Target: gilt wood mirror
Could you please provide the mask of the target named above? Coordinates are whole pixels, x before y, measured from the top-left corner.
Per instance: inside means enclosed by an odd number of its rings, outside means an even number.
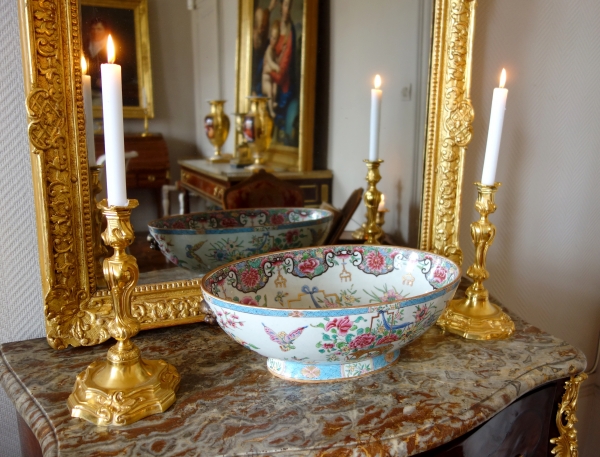
[[[97,286],[93,251],[91,179],[88,169],[82,89],[80,6],[78,0],[19,0],[26,96],[41,270],[47,338],[52,348],[98,344],[108,339],[107,325],[112,318],[110,292]],[[420,213],[419,247],[450,257],[460,263],[462,258],[458,237],[463,164],[466,148],[471,138],[474,113],[469,98],[472,48],[476,2],[472,0],[433,0],[427,102],[422,153],[422,189]],[[202,321],[204,317],[200,288],[200,278],[138,285],[134,291],[133,312],[140,320],[142,329],[147,329]]]

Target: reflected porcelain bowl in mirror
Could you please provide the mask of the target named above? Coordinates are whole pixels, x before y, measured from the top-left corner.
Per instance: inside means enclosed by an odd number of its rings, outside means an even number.
[[[202,291],[220,326],[230,337],[245,347],[267,357],[267,367],[273,374],[289,380],[309,382],[329,381],[360,376],[382,369],[399,358],[401,347],[418,337],[434,324],[455,292],[461,277],[459,266],[447,259],[431,253],[402,247],[350,245],[299,249],[256,256],[245,260],[231,263],[210,272],[202,280]]]
[[[288,249],[320,245],[324,242],[331,228],[333,214],[327,210],[303,208],[261,208],[205,212],[167,217],[150,222],[148,226],[151,234],[164,256],[175,265],[201,273],[205,273],[218,266],[258,254]]]

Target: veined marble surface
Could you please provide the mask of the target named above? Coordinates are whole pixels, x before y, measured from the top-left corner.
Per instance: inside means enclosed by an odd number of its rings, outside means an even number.
[[[321,384],[292,383],[273,376],[266,369],[266,359],[234,342],[217,327],[198,324],[142,332],[134,339],[145,359],[166,359],[178,369],[182,379],[176,402],[169,410],[124,427],[97,427],[83,420],[70,417],[66,404],[77,374],[95,359],[105,356],[111,342],[94,347],[54,351],[41,339],[5,344],[1,347],[0,382],[38,438],[45,456],[214,456],[218,455],[337,456],[408,456],[433,448],[458,437],[487,420],[517,398],[539,385],[583,371],[586,357],[578,349],[512,316],[516,325],[516,334],[510,340],[486,342],[468,340],[442,333],[436,326],[411,344],[403,348],[398,362],[380,372],[361,378]]]

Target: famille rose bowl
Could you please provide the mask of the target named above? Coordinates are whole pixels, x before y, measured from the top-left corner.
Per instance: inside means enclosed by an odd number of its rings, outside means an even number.
[[[330,230],[333,216],[330,211],[318,209],[300,208],[271,208],[269,209],[247,209],[203,212],[162,218],[149,223],[149,231],[166,258],[177,266],[204,273],[218,266],[255,255],[275,251],[319,245],[324,242]]]
[[[426,252],[406,248],[386,246],[350,245],[298,249],[261,255],[228,264],[212,271],[203,278],[202,291],[220,326],[230,337],[245,347],[267,357],[267,367],[274,374],[286,379],[309,382],[334,380],[359,376],[376,371],[395,361],[399,356],[401,347],[418,337],[434,324],[455,292],[461,277],[458,266],[446,258]]]

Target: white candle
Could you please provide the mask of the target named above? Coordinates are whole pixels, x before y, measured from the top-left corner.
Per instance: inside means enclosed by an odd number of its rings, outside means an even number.
[[[109,34],[107,42],[107,54],[109,63],[101,65],[102,95],[106,165],[107,191],[109,206],[127,206],[126,181],[124,150],[123,112],[121,67],[113,63],[115,59],[115,52],[112,38]]]
[[[488,136],[481,183],[485,185],[494,185],[499,151],[508,90],[504,88],[506,77],[506,72],[504,68],[501,74],[500,83],[500,87],[494,89],[490,120],[488,132]]]
[[[378,208],[378,212],[384,211],[385,209],[385,196],[382,192],[381,197],[381,199]]]
[[[141,106],[143,109],[147,109],[148,105],[147,100],[147,98],[146,87],[142,88],[142,101]]]
[[[85,118],[86,134],[86,140],[88,156],[88,162],[89,166],[93,166],[96,164],[95,155],[94,129],[92,99],[91,76],[86,74],[87,72],[87,61],[83,55],[81,58],[81,64],[83,76],[83,97]]]
[[[370,137],[369,160],[374,161],[378,160],[379,148],[379,141],[380,121],[382,90],[378,89],[381,85],[381,79],[379,75],[376,75],[374,82],[374,87],[371,91],[371,107],[370,130]]]

